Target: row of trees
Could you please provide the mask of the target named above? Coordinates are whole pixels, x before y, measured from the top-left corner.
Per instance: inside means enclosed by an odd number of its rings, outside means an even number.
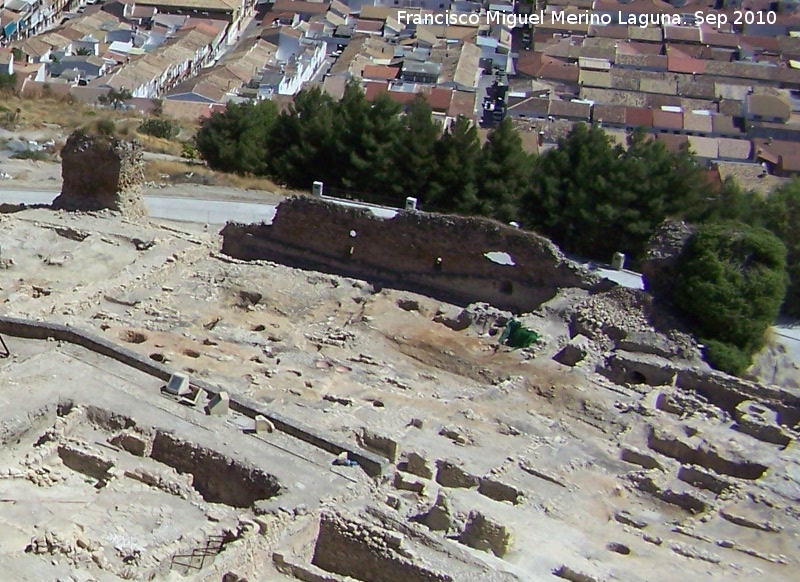
[[[338,102],[316,88],[298,93],[289,111],[280,114],[272,101],[229,105],[228,109],[203,121],[196,138],[197,149],[210,166],[225,171],[266,175],[293,188],[310,189],[312,181],[322,181],[329,187],[345,189],[388,203],[401,204],[407,196],[414,196],[430,208],[491,216],[511,221],[518,212],[512,198],[529,183],[531,158],[523,151],[520,138],[509,124],[502,124],[482,148],[477,129],[464,118],[458,119],[445,135],[432,117],[432,110],[424,97],[418,96],[402,115],[401,106],[383,94],[370,103],[357,83],[346,87],[343,99]]]
[[[612,144],[603,129],[579,124],[557,147],[538,157],[527,154],[510,119],[498,125],[482,146],[477,129],[466,118],[459,118],[445,133],[432,118],[431,108],[421,95],[404,111],[385,94],[370,102],[357,84],[349,84],[340,103],[316,88],[299,93],[290,109],[280,114],[274,102],[235,104],[203,121],[196,138],[197,149],[210,166],[225,171],[268,176],[290,187],[308,189],[318,179],[330,187],[350,190],[377,201],[401,205],[407,196],[417,197],[423,208],[516,221],[555,240],[567,252],[606,262],[618,250],[637,260],[642,255],[646,241],[658,223],[668,216],[681,215],[694,220],[735,217],[748,199],[732,182],[716,188],[709,184],[702,169],[688,152],[672,153],[641,131],[633,133],[626,148]]]

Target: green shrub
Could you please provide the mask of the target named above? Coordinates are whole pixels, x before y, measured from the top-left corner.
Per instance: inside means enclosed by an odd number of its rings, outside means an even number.
[[[140,133],[150,135],[154,137],[170,140],[178,135],[180,127],[175,123],[168,119],[151,118],[142,122],[139,126],[137,130]]]
[[[764,222],[766,227],[782,240],[787,249],[787,262],[790,281],[783,307],[785,313],[795,317],[800,316],[800,180],[796,178],[790,182],[774,190],[766,200],[764,211]]]
[[[717,369],[733,375],[740,376],[745,372],[750,365],[751,361],[751,356],[737,347],[733,345],[714,340],[707,340],[705,343],[705,358],[707,362]]]
[[[14,90],[16,87],[17,78],[15,74],[8,75],[10,74],[3,72],[0,75],[0,91],[10,90]]]
[[[270,131],[278,116],[278,106],[272,101],[266,100],[258,103],[229,103],[224,111],[214,113],[209,117],[204,119],[195,137],[195,145],[199,153],[212,169],[243,174],[264,175],[268,174],[268,164],[269,160],[267,142]]]
[[[681,259],[674,295],[674,302],[690,319],[699,337],[706,338],[708,362],[721,368],[741,371],[748,366],[739,361],[744,358],[749,365],[749,357],[763,345],[765,330],[776,321],[784,296],[787,282],[786,265],[786,248],[777,237],[765,229],[752,227],[739,223],[710,223],[700,227],[688,244]],[[734,348],[742,355],[735,354]]]
[[[112,88],[106,95],[102,95],[97,98],[99,103],[114,106],[129,100],[133,98],[132,92],[124,88],[117,90]]]
[[[116,130],[116,122],[112,119],[108,118],[105,118],[97,120],[96,125],[97,130],[101,135],[105,135],[109,136],[114,134]]]
[[[181,144],[182,148],[181,157],[186,159],[193,160],[197,160],[199,153],[197,149],[193,143],[189,141],[183,141]]]
[[[18,152],[12,155],[11,158],[16,159],[25,159],[37,161],[45,161],[50,159],[50,154],[45,151],[23,150],[25,151]]]

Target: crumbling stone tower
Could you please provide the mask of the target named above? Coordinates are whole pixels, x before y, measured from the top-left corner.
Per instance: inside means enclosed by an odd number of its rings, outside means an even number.
[[[53,201],[53,208],[71,211],[93,211],[107,209],[120,212],[130,220],[142,220],[148,216],[142,197],[142,185],[144,181],[144,159],[141,144],[136,140],[120,140],[111,136],[93,135],[77,130],[70,135],[61,153],[63,185],[61,194]]]

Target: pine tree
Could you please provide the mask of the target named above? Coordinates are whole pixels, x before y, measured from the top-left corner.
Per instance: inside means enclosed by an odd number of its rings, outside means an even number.
[[[436,172],[432,177],[428,193],[424,201],[438,210],[466,214],[474,213],[478,208],[478,190],[476,176],[481,159],[481,147],[476,126],[463,116],[459,116],[437,143],[435,148]]]
[[[271,155],[269,162],[271,172],[276,179],[293,187],[302,188],[310,188],[312,183],[317,180],[333,185],[339,180],[338,169],[333,166],[330,153],[335,135],[335,103],[331,97],[317,87],[299,92],[288,112],[282,113],[276,122],[269,139]]]
[[[426,198],[430,179],[438,173],[434,153],[437,141],[441,133],[441,127],[432,119],[432,109],[423,95],[418,93],[402,118],[403,128],[398,137],[398,147],[396,153],[395,178],[393,182],[393,189],[400,201],[411,195],[421,201]]]
[[[332,154],[344,188],[373,195],[387,194],[386,190],[393,176],[391,169],[394,163],[394,157],[401,124],[398,115],[401,108],[386,95],[379,95],[372,103],[368,102],[364,93],[356,82],[352,82],[346,87],[344,95],[337,108],[336,135],[334,139]]]
[[[608,244],[605,238],[609,229],[608,222],[617,220],[618,206],[612,202],[615,197],[624,198],[623,194],[615,192],[619,173],[620,150],[612,146],[607,135],[598,127],[579,124],[566,137],[559,141],[558,147],[547,152],[538,158],[533,174],[532,186],[522,202],[524,224],[550,237],[566,251],[594,258],[598,255],[605,258],[608,248],[598,249],[597,244]],[[612,249],[617,245],[612,241],[610,245]]]
[[[272,101],[263,101],[256,104],[247,103],[239,104],[229,103],[225,111],[216,113],[202,122],[195,139],[196,146],[200,154],[212,168],[224,171],[260,175],[266,175],[269,171],[267,160],[268,137],[278,116],[277,106]]]
[[[372,102],[369,117],[369,124],[364,140],[366,158],[369,162],[367,169],[362,178],[363,190],[371,193],[388,203],[402,203],[397,197],[392,186],[397,176],[397,163],[400,138],[404,130],[401,115],[401,106],[395,102],[386,94],[381,94]]]
[[[528,187],[530,180],[531,160],[522,147],[522,140],[514,128],[510,118],[506,118],[491,132],[482,150],[481,163],[478,169],[479,197],[479,210],[481,214],[503,221],[513,220],[517,217],[519,200]]]
[[[782,240],[787,249],[787,262],[790,281],[783,307],[785,313],[795,316],[800,315],[800,181],[796,179],[772,192],[766,202],[764,210],[764,223],[766,227]]]

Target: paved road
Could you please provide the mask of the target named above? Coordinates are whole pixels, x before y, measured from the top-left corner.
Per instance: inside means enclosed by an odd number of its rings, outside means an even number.
[[[248,223],[265,221],[271,223],[276,213],[277,204],[271,203],[262,203],[191,199],[191,198],[146,195],[144,201],[149,213],[152,218],[207,224],[224,224],[230,221]],[[0,203],[23,204],[31,205],[51,203],[58,193],[54,191],[38,191],[6,190],[0,189]],[[349,207],[365,207],[378,216],[384,218],[392,218],[397,214],[396,210],[382,207],[362,205],[354,202],[333,200],[326,197],[326,199]]]
[[[189,222],[213,224],[223,224],[229,221],[245,222],[247,223],[264,221],[271,222],[275,215],[277,205],[240,202],[205,200],[160,196],[145,196],[144,200],[150,216],[154,218]],[[29,205],[42,204],[50,204],[59,192],[36,191],[0,190],[0,202],[17,204],[22,203]]]

